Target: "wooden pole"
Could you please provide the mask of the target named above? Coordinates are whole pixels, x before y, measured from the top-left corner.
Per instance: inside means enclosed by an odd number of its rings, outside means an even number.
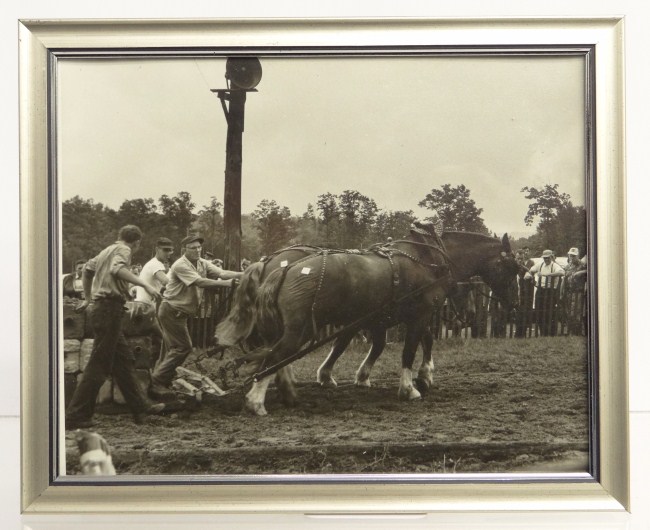
[[[242,168],[242,142],[244,127],[244,113],[246,97],[246,90],[232,90],[229,94],[229,107],[227,115],[228,128],[227,132],[224,200],[224,228],[225,236],[224,269],[240,271],[242,233],[241,226],[241,190]]]

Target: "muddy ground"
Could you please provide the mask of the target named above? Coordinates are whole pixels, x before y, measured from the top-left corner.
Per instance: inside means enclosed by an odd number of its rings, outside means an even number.
[[[295,408],[285,408],[272,386],[266,396],[268,417],[254,417],[242,409],[243,395],[239,393],[205,400],[197,410],[147,418],[145,424],[135,425],[124,409],[98,408],[96,431],[105,436],[113,451],[113,460],[119,474],[317,474],[324,473],[565,472],[588,470],[588,388],[586,342],[578,337],[520,339],[452,339],[436,342],[434,386],[421,402],[400,402],[397,397],[401,345],[390,344],[373,372],[371,389],[353,385],[354,372],[364,356],[366,345],[357,344],[341,358],[333,373],[340,387],[324,390],[314,382],[316,370],[327,350],[316,351],[294,364],[300,400]],[[78,454],[71,432],[66,433],[67,473],[78,473]],[[207,374],[216,374],[215,360],[201,362]]]

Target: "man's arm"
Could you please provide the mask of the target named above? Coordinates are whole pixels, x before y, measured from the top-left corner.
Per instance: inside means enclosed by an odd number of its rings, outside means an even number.
[[[199,278],[195,280],[194,284],[202,288],[208,289],[212,289],[220,287],[233,287],[236,283],[236,279],[215,279],[203,278]]]
[[[165,286],[169,283],[169,279],[165,272],[162,270],[158,270],[154,275],[155,278],[162,283],[163,286]]]
[[[138,275],[133,274],[125,265],[117,270],[114,274],[118,278],[136,285],[143,287],[148,294],[153,297],[155,301],[161,301],[161,294],[148,283],[143,280]]]
[[[221,268],[215,265],[210,262],[207,262],[207,269],[208,277],[214,279],[224,279],[222,280],[239,279],[243,274],[243,272],[239,272],[227,270]]]
[[[95,273],[95,271],[88,268],[84,266],[82,274],[82,283],[84,294],[84,299],[75,307],[75,311],[80,312],[87,308],[91,301],[91,293],[92,283]]]

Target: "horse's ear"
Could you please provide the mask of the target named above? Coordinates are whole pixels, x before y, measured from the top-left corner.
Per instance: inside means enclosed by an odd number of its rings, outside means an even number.
[[[502,246],[505,252],[509,253],[511,252],[511,248],[509,239],[507,233],[505,233],[502,238]]]

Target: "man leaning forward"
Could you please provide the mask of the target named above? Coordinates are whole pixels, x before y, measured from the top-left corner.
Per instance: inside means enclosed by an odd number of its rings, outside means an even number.
[[[154,398],[166,399],[172,397],[173,393],[169,388],[175,375],[176,368],[180,366],[192,351],[192,344],[187,321],[198,312],[202,298],[204,289],[215,289],[219,287],[230,287],[237,283],[242,273],[223,269],[201,257],[203,238],[196,235],[186,237],[181,243],[183,254],[171,267],[168,274],[169,280],[158,311],[159,321],[161,325],[166,349],[166,355],[153,371],[150,393]]]

